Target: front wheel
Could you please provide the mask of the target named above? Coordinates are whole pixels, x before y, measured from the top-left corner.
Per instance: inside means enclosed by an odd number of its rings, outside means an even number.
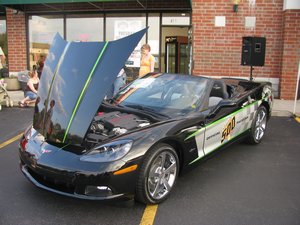
[[[267,111],[265,107],[264,106],[260,106],[257,111],[254,119],[252,123],[250,133],[248,139],[248,143],[253,144],[259,144],[264,136],[266,131],[267,123]]]
[[[167,199],[171,191],[175,184],[178,175],[179,167],[179,160],[176,152],[172,146],[165,144],[160,144],[150,149],[145,158],[144,162],[141,168],[137,184],[136,193],[136,199],[140,202],[147,204],[157,204]]]

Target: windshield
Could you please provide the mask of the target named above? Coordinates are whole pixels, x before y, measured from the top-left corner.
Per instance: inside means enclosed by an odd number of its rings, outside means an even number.
[[[136,80],[124,89],[119,92],[114,98],[119,105],[127,107],[130,107],[142,110],[155,112],[162,115],[167,115],[168,117],[181,116],[197,111],[201,106],[206,87],[209,79],[186,75],[160,74],[150,75]]]

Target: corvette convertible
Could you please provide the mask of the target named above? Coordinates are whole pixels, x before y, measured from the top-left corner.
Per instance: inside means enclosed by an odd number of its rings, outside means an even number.
[[[170,194],[175,185],[178,175],[194,167],[211,153],[220,149],[241,138],[252,144],[259,144],[265,135],[272,108],[272,92],[270,83],[258,83],[241,79],[215,79],[198,76],[171,74],[151,73],[130,83],[110,99],[105,96],[111,87],[118,73],[145,32],[144,30],[127,37],[113,42],[88,43],[66,42],[59,35],[55,37],[45,64],[34,112],[32,126],[28,127],[20,141],[19,150],[21,172],[35,185],[52,192],[76,198],[95,200],[110,200],[118,198],[134,199],[146,204],[155,204],[164,201]]]

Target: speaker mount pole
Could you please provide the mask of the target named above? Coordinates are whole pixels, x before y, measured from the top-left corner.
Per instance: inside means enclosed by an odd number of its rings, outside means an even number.
[[[253,81],[253,77],[252,73],[254,69],[252,65],[250,67],[250,81]]]

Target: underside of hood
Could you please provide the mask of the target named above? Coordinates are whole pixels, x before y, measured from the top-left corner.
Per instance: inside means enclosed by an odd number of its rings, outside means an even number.
[[[40,81],[38,95],[34,111],[33,127],[40,133],[44,135],[47,141],[76,145],[81,145],[93,118],[105,96],[108,91],[112,86],[119,72],[124,65],[129,56],[145,33],[147,29],[144,29],[138,32],[119,40],[110,42],[67,42],[58,34],[55,36],[48,54]]]

